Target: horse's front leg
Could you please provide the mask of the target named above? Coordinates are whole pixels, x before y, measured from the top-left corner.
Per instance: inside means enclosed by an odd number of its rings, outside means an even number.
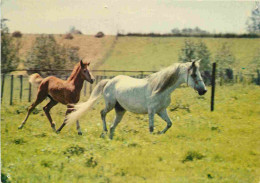
[[[158,113],[157,113],[163,120],[167,122],[167,126],[160,132],[158,133],[161,134],[162,134],[166,132],[172,125],[172,123],[167,113],[167,110],[165,109],[163,110]]]
[[[82,135],[82,134],[80,126],[78,119],[76,123],[76,128],[78,132],[78,135]]]
[[[153,133],[154,129],[154,114],[156,114],[152,111],[151,110],[148,114],[149,118],[149,129],[150,133]]]

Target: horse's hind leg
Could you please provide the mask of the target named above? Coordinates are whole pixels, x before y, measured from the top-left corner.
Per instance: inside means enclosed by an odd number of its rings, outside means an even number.
[[[103,131],[101,135],[101,137],[105,137],[103,136],[107,133],[108,129],[107,131],[106,120],[106,116],[108,112],[109,112],[115,107],[116,101],[112,102],[107,102],[106,100],[106,105],[105,109],[101,110],[100,115],[101,113],[101,117],[103,124]]]
[[[42,102],[47,96],[47,95],[48,94],[43,91],[39,91],[37,95],[37,97],[34,103],[32,103],[30,107],[29,106],[27,114],[24,120],[18,128],[18,129],[22,129],[26,122],[30,114],[36,106]]]
[[[114,132],[117,125],[119,124],[123,117],[126,111],[125,112],[125,108],[124,110],[118,102],[117,101],[115,108],[116,116],[112,125],[110,128],[110,136],[109,136],[112,141],[114,133]]]
[[[157,114],[163,119],[163,120],[167,122],[167,126],[160,132],[158,133],[162,134],[166,132],[172,125],[172,123],[167,113],[166,109],[161,111]]]
[[[53,130],[56,131],[55,124],[53,121],[49,112],[50,112],[51,108],[58,104],[58,102],[54,100],[49,96],[51,100],[44,108],[43,106],[43,109],[50,123]]]

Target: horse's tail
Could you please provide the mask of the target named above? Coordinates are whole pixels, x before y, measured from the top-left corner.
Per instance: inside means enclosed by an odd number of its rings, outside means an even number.
[[[29,76],[29,82],[32,84],[34,84],[38,87],[42,81],[44,79],[37,73],[35,73]]]
[[[75,111],[74,111],[67,116],[67,123],[71,123],[74,122],[80,118],[83,114],[85,112],[91,108],[101,96],[103,92],[103,90],[109,80],[110,79],[106,79],[101,81],[96,85],[96,86],[90,96],[90,97],[86,102],[75,105],[74,108]]]

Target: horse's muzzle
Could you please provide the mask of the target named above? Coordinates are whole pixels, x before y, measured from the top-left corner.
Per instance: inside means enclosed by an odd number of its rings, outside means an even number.
[[[89,81],[92,85],[94,83],[95,79],[92,79]]]
[[[199,95],[204,95],[207,91],[207,89],[203,90],[198,91]]]

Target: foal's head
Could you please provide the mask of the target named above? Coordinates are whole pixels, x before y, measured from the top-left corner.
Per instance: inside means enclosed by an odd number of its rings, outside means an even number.
[[[207,91],[206,87],[201,76],[199,69],[199,64],[200,60],[196,61],[192,61],[191,65],[188,69],[187,78],[187,84],[193,88],[197,91],[198,91],[199,95],[204,95]]]
[[[89,63],[83,63],[81,59],[80,64],[80,73],[83,79],[91,83],[91,84],[93,83],[95,79],[91,72],[89,71],[88,66],[91,64]]]

